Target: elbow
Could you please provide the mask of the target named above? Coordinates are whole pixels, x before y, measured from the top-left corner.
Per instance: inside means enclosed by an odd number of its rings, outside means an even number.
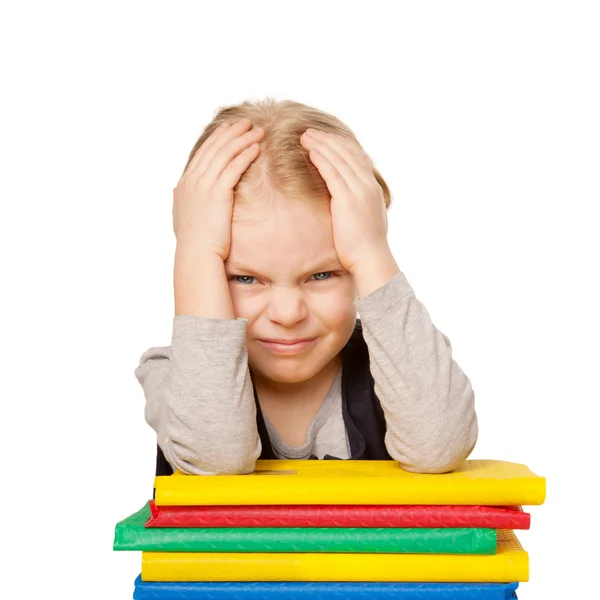
[[[202,464],[202,468],[214,475],[239,475],[250,474],[255,471],[257,457],[252,454],[238,454],[236,455],[222,456],[210,463],[206,462]]]
[[[422,471],[428,473],[447,473],[458,469],[468,458],[472,452],[476,444],[478,436],[478,426],[476,417],[473,414],[473,418],[463,435],[453,439],[449,439],[443,451],[438,454],[433,460],[425,461],[424,467],[428,470]]]
[[[440,474],[452,472],[460,467],[470,454],[474,446],[465,450],[462,449],[442,454],[438,456],[425,456],[414,461],[409,465],[403,465],[403,469],[414,473],[433,474]]]
[[[428,456],[418,457],[408,463],[401,463],[401,467],[405,470],[413,473],[424,474],[441,474],[451,472],[460,467],[470,453],[470,451],[466,452],[450,453],[432,457]]]
[[[420,474],[441,474],[450,472],[457,468],[462,463],[464,459],[460,458],[454,458],[444,457],[434,458],[427,456],[429,457],[418,458],[407,463],[399,463],[403,470],[413,473]]]
[[[468,459],[476,444],[478,437],[478,421],[474,406],[474,394],[469,382],[468,384],[467,402],[460,418],[452,422],[442,421],[442,426],[432,438],[436,440],[435,447],[429,452],[424,452],[416,464],[419,473],[446,473],[456,470]]]
[[[210,463],[206,463],[202,461],[191,462],[183,461],[177,461],[175,466],[177,470],[186,475],[238,475],[251,474],[255,469],[255,461],[244,460],[232,461],[232,460]]]
[[[214,449],[204,448],[190,448],[171,440],[163,440],[161,447],[167,460],[173,469],[187,475],[242,475],[254,472],[257,460],[261,452],[260,438],[258,439],[255,448],[248,450],[236,448],[229,448],[215,455]]]
[[[478,425],[476,416],[473,412],[473,418],[466,429],[461,434],[446,438],[440,446],[436,444],[437,448],[433,450],[430,446],[420,451],[416,451],[398,461],[404,470],[415,473],[430,474],[442,474],[456,470],[465,462],[472,452],[476,444],[478,436]],[[441,436],[436,439],[439,442]]]

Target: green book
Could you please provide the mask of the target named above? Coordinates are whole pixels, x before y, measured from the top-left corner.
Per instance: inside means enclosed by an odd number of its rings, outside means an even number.
[[[496,554],[496,529],[482,528],[148,528],[144,526],[150,515],[150,509],[147,503],[142,509],[116,524],[113,549],[118,551],[177,552],[255,552],[308,553],[318,552],[331,553],[375,553]]]

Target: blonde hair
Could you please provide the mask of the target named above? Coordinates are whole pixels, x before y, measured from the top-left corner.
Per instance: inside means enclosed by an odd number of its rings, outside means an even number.
[[[219,109],[211,122],[207,125],[192,149],[184,170],[184,174],[197,150],[220,124],[226,121],[232,124],[245,117],[249,119],[254,127],[263,127],[265,133],[261,141],[259,154],[242,175],[234,190],[236,197],[236,203],[253,190],[270,185],[287,198],[297,200],[311,200],[330,199],[330,194],[325,182],[317,169],[310,159],[308,151],[300,142],[300,137],[308,127],[337,134],[355,142],[362,148],[350,128],[333,115],[292,100],[276,101],[270,97],[256,102],[246,101],[240,104],[226,106]],[[373,165],[373,173],[383,192],[386,209],[391,205],[391,191],[378,171]]]

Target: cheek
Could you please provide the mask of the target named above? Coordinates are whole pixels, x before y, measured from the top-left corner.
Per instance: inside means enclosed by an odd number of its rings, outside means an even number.
[[[354,304],[355,297],[351,292],[351,290],[344,289],[340,290],[332,291],[332,293],[315,296],[312,300],[309,306],[309,310],[323,322],[332,325],[332,326],[345,323],[349,320],[354,321],[356,317],[356,308]]]
[[[243,290],[240,290],[238,286],[230,284],[229,288],[234,311],[236,318],[245,318],[251,321],[253,316],[258,310],[257,306],[258,302],[256,296],[254,298]]]

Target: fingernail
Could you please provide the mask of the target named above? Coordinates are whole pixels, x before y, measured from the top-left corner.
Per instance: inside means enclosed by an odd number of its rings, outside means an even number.
[[[246,125],[250,123],[250,120],[247,118],[243,118],[238,122],[241,124]]]

